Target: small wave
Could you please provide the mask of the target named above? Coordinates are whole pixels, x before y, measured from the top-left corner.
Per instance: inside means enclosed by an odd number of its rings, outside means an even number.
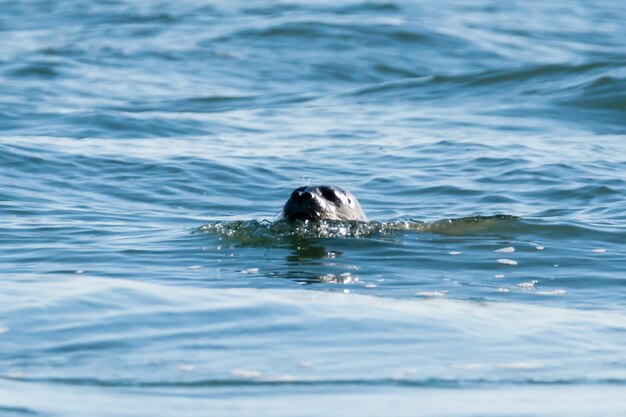
[[[194,231],[198,232],[218,234],[220,237],[236,241],[243,244],[261,244],[273,242],[280,242],[285,239],[304,238],[363,238],[392,236],[400,233],[423,232],[452,235],[459,235],[503,231],[502,226],[518,221],[519,217],[508,215],[496,215],[494,216],[476,216],[454,219],[441,220],[431,223],[426,223],[414,220],[399,220],[384,222],[375,221],[369,222],[324,221],[318,222],[303,222],[289,223],[281,221],[273,222],[266,220],[254,221],[218,222],[201,226]]]
[[[510,99],[511,93],[522,95],[554,95],[565,90],[586,88],[593,92],[597,90],[622,91],[614,88],[623,85],[622,80],[604,75],[618,68],[614,62],[593,62],[576,65],[561,64],[531,65],[513,68],[480,71],[472,73],[450,74],[436,74],[419,77],[410,77],[387,81],[360,87],[335,96],[357,97],[378,96],[378,95],[404,97],[412,99],[427,98],[434,98],[438,95],[442,98],[461,95],[480,95],[494,96],[493,87],[506,85],[511,88],[504,90],[498,90]]]
[[[287,20],[278,19],[270,24],[259,26],[245,27],[227,35],[222,40],[229,40],[242,38],[269,39],[284,38],[292,41],[296,39],[326,39],[334,41],[363,40],[367,39],[372,43],[385,44],[390,41],[414,44],[429,42],[434,33],[422,32],[400,27],[384,19],[374,22],[377,24],[366,24],[355,19],[341,19],[311,20],[306,18],[292,19]]]
[[[516,378],[488,378],[484,377],[472,378],[418,378],[407,375],[398,375],[385,378],[332,379],[316,377],[308,377],[289,375],[266,376],[251,371],[249,376],[243,375],[239,377],[207,379],[161,381],[143,381],[119,379],[114,380],[95,378],[65,378],[51,377],[47,378],[7,377],[1,378],[7,380],[15,380],[74,386],[120,387],[165,388],[173,387],[184,388],[217,387],[252,387],[275,386],[369,386],[397,386],[435,388],[465,388],[469,386],[484,387],[507,385],[555,386],[570,385],[607,385],[622,386],[626,385],[626,378],[530,378],[526,377]]]
[[[39,415],[39,413],[24,407],[14,407],[0,406],[0,414],[6,417],[15,416],[32,416]]]
[[[572,88],[574,94],[566,103],[579,107],[601,110],[607,110],[617,112],[622,114],[626,113],[626,78],[618,76],[614,74],[600,74]]]
[[[138,102],[131,102],[127,103],[123,106],[111,107],[112,110],[132,113],[155,112],[167,112],[174,108],[181,113],[215,113],[242,110],[275,108],[286,107],[290,105],[306,102],[312,98],[307,94],[289,95],[255,96],[254,95],[242,96],[229,96],[225,95],[190,97],[182,99]]]
[[[222,239],[244,246],[268,246],[309,239],[371,239],[382,242],[388,238],[396,236],[399,240],[407,235],[418,233],[429,233],[448,236],[461,236],[507,234],[513,234],[517,236],[531,236],[535,239],[540,238],[549,239],[554,236],[558,236],[581,239],[588,238],[610,243],[620,243],[622,239],[621,231],[616,229],[609,224],[583,224],[564,222],[555,222],[538,219],[522,219],[516,216],[503,214],[490,216],[476,216],[446,219],[430,222],[426,222],[409,219],[405,220],[358,222],[332,221],[287,223],[280,221],[258,220],[209,223],[194,229],[193,233],[205,233],[217,235]]]
[[[32,78],[51,79],[59,77],[62,74],[58,68],[62,65],[52,62],[32,62],[25,65],[20,65],[7,72],[9,76],[19,78]]]

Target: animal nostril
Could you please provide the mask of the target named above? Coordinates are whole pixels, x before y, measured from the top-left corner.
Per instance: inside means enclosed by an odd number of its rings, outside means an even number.
[[[306,201],[312,198],[312,194],[308,192],[294,191],[291,196],[292,199],[297,202]]]

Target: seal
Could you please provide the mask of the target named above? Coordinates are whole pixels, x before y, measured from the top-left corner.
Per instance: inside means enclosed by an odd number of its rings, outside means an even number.
[[[348,191],[336,186],[330,185],[316,185],[314,186],[303,186],[295,189],[291,194],[284,206],[282,219],[291,222],[299,219],[304,220],[317,221],[324,220],[367,221],[366,216],[357,199]]]

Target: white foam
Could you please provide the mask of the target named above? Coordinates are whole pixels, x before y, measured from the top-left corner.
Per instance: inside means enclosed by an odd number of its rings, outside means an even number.
[[[359,281],[359,278],[354,276],[349,272],[345,272],[340,274],[337,280],[343,284],[347,284],[354,283]]]
[[[187,364],[183,365],[181,365],[177,366],[177,370],[181,372],[193,372],[195,369],[195,365]]]
[[[258,378],[262,376],[262,373],[258,371],[242,369],[236,369],[231,371],[231,374],[237,377],[246,378]]]
[[[567,294],[565,290],[557,289],[556,290],[548,291],[539,291],[535,292],[536,295],[540,295],[555,296]]]
[[[504,259],[498,259],[497,262],[503,264],[514,266],[518,264],[518,262],[514,260],[506,259],[502,258]]]
[[[494,252],[501,253],[511,253],[515,252],[515,248],[513,247],[504,247],[506,248],[501,248],[494,251]]]
[[[328,283],[335,283],[337,282],[337,278],[335,274],[330,273],[319,277],[321,281]]]
[[[445,291],[431,291],[417,292],[416,295],[424,297],[442,297],[446,295],[447,293],[447,291],[443,290]]]

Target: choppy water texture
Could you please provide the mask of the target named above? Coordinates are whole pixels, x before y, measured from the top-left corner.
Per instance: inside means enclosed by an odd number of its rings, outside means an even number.
[[[416,2],[232,1],[29,0],[0,2],[0,414],[4,416],[412,416],[626,416],[626,5],[620,1],[475,1]],[[274,225],[291,190],[307,182],[342,185],[358,197],[372,224]]]

